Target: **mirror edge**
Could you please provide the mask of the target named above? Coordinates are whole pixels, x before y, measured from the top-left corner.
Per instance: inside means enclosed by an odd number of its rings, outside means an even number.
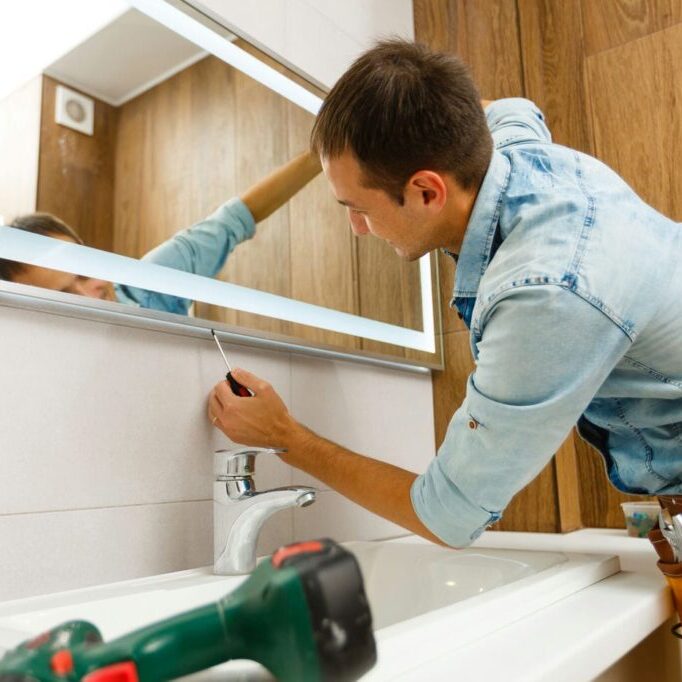
[[[122,304],[79,296],[6,281],[0,281],[0,306],[40,312],[101,323],[105,323],[211,340],[210,330],[214,329],[227,341],[244,346],[268,350],[284,351],[306,356],[349,361],[418,373],[428,373],[432,370],[442,369],[442,355],[438,347],[435,354],[441,362],[415,361],[401,357],[362,351],[353,352],[326,345],[303,341],[286,336],[258,331],[246,331],[241,328],[201,319],[152,310],[132,308]]]

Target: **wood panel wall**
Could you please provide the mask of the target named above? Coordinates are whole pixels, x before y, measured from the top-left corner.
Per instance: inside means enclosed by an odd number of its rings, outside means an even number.
[[[40,120],[42,89],[41,77],[36,77],[21,88],[0,101],[0,186],[0,215],[6,223],[19,215],[35,211],[38,180],[40,130]]]
[[[682,119],[680,66],[682,59],[682,0],[485,0],[414,0],[416,37],[437,48],[456,52],[470,64],[484,98],[491,99],[511,95],[530,97],[543,109],[555,141],[591,154],[605,161],[628,181],[646,201],[674,219],[682,221],[682,174],[678,161],[682,154]],[[551,465],[513,502],[500,527],[512,530],[567,530],[578,527],[624,527],[619,502],[635,498],[618,493],[608,482],[600,456],[574,433],[564,444]],[[463,331],[446,305],[454,268],[447,263],[442,284],[446,370],[433,378],[437,437],[442,439],[448,419],[463,397],[466,377],[473,367]]]
[[[117,125],[117,109],[103,102],[95,99],[95,120],[93,137],[55,123],[55,102],[57,81],[47,76],[42,77],[42,106],[40,140],[40,161],[36,210],[54,214],[75,229],[88,245],[111,252],[113,245],[113,217],[114,149]]]

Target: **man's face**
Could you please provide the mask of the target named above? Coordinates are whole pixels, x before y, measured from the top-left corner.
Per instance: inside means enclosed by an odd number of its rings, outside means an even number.
[[[410,261],[417,259],[437,246],[435,213],[428,203],[422,191],[408,183],[404,196],[404,202],[402,206],[384,190],[368,188],[362,184],[363,177],[361,167],[353,154],[347,151],[337,157],[321,159],[325,174],[338,201],[347,208],[350,225],[355,235],[359,236],[370,234],[383,240],[393,247],[398,255]]]
[[[111,283],[104,281],[32,265],[25,265],[21,271],[13,278],[14,282],[95,298],[105,300],[115,300],[115,295]],[[56,239],[60,239],[72,243],[76,242],[64,235],[54,234],[49,236]]]

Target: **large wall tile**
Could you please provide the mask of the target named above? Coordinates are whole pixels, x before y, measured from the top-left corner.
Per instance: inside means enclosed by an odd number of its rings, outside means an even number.
[[[294,510],[294,535],[297,541],[329,537],[339,542],[354,540],[373,540],[403,536],[409,534],[405,529],[370,512],[333,491],[319,492],[316,503],[306,508]]]
[[[293,0],[246,3],[235,0],[201,0],[198,4],[226,20],[254,41],[266,46],[285,60],[330,88],[352,60],[371,45],[372,41],[380,36],[397,35],[412,39],[414,35],[412,16],[412,0],[355,0],[348,2]]]
[[[417,472],[425,470],[435,453],[431,377],[427,373],[423,375],[383,368],[371,367],[340,361],[333,362],[292,356],[292,386],[291,411],[297,419],[320,435],[356,452]],[[326,485],[302,473],[295,472],[294,481],[329,489]]]
[[[77,588],[209,565],[213,564],[213,513],[211,501],[190,502],[0,516],[0,601]],[[293,512],[286,510],[276,514],[266,521],[260,534],[257,550],[259,556],[272,553],[277,548],[293,541]]]
[[[0,516],[0,601],[88,586],[212,564],[212,513],[211,502],[206,501],[59,512]]]
[[[3,389],[0,398],[0,430],[3,442],[3,475],[0,481],[0,514],[204,499],[212,498],[213,450],[229,445],[229,441],[211,426],[206,415],[207,393],[225,374],[224,365],[210,337],[206,341],[170,334],[2,308],[3,328],[14,332],[0,336],[0,376]],[[289,389],[289,356],[230,347],[233,362],[269,379],[287,400]],[[258,485],[265,488],[290,483],[290,469],[274,458],[259,463]]]
[[[411,0],[347,0],[343,3],[336,0],[288,0],[289,4],[306,5],[328,18],[342,31],[364,45],[368,45],[378,35],[400,35],[408,39],[412,39],[414,35],[412,15],[413,11]]]

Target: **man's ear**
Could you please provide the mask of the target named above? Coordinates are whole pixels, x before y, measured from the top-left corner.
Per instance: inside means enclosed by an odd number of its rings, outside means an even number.
[[[447,185],[442,175],[434,171],[417,171],[408,181],[406,187],[406,191],[424,207],[429,210],[440,211],[447,201],[448,190]]]

